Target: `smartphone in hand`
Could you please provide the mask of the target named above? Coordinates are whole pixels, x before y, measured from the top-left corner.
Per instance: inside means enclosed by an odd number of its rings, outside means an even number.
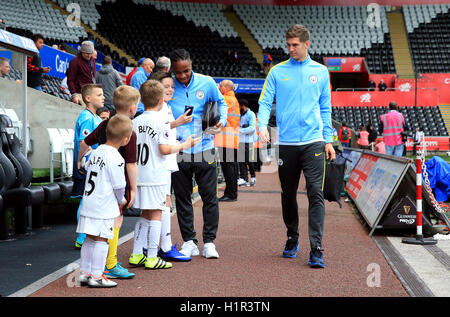
[[[185,108],[185,114],[188,110],[190,111],[186,114],[189,116],[192,115],[193,109],[195,107],[186,105]]]

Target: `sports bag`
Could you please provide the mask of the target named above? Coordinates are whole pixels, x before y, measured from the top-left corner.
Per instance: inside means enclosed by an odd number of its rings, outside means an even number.
[[[220,120],[220,113],[217,102],[209,102],[204,105],[204,108],[202,114],[202,129],[204,132],[207,128],[214,127]]]

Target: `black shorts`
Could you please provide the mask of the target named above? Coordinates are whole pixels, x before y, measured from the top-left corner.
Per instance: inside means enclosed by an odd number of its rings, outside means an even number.
[[[73,178],[73,185],[72,192],[70,197],[73,198],[82,198],[84,193],[85,185],[85,179],[83,179]]]

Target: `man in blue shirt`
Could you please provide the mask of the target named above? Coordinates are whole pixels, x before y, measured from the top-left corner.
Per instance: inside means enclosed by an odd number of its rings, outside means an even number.
[[[254,163],[256,162],[256,155],[254,146],[254,142],[257,141],[256,124],[256,115],[252,110],[248,108],[248,101],[245,99],[240,99],[240,111],[241,115],[240,120],[240,127],[239,148],[241,161],[239,162],[239,175],[238,186],[256,186],[256,175]],[[248,176],[249,171],[250,173],[251,179],[249,183]],[[243,157],[245,161],[242,161]]]
[[[150,58],[146,58],[142,63],[142,65],[138,68],[136,72],[132,77],[129,85],[135,88],[139,91],[140,88],[143,83],[146,82],[152,72],[154,67],[154,63]],[[144,106],[140,100],[138,106],[138,107],[136,115],[137,116],[143,113],[144,109]]]
[[[299,249],[297,190],[302,170],[306,180],[309,205],[308,212],[309,237],[311,250],[308,265],[315,268],[324,268],[322,241],[325,210],[323,187],[325,168],[325,159],[334,160],[335,154],[332,144],[333,131],[331,121],[331,98],[329,74],[326,67],[312,60],[308,54],[308,48],[310,44],[310,34],[306,27],[299,25],[294,25],[286,32],[286,41],[290,59],[274,66],[270,71],[266,79],[259,101],[259,137],[262,142],[268,143],[270,139],[267,127],[273,100],[276,98],[276,117],[278,133],[279,147],[278,171],[282,192],[282,205],[283,219],[287,228],[288,239],[282,257],[295,258]]]
[[[184,114],[192,107],[193,120],[187,124],[177,127],[177,139],[182,142],[192,135],[203,139],[193,147],[184,151],[178,155],[178,163],[179,171],[172,173],[172,181],[176,202],[178,222],[184,243],[180,252],[187,256],[194,256],[199,255],[196,234],[194,227],[192,202],[191,197],[193,186],[193,176],[198,186],[198,190],[203,202],[203,217],[204,221],[203,232],[203,239],[204,245],[203,256],[207,258],[218,258],[219,255],[215,248],[214,242],[218,228],[219,214],[217,192],[217,175],[213,134],[220,133],[222,127],[227,125],[227,105],[215,82],[211,77],[192,72],[192,63],[189,53],[183,49],[173,51],[169,56],[172,63],[172,71],[175,76],[173,97],[169,104],[175,119]],[[202,113],[207,102],[217,102],[220,113],[220,122],[211,129],[202,132]]]

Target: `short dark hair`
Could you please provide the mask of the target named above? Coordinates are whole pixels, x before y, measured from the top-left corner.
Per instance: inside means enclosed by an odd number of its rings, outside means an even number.
[[[398,108],[398,106],[396,102],[395,101],[391,101],[389,104],[389,110],[397,110]]]
[[[167,78],[172,78],[172,76],[171,74],[167,72],[158,71],[156,72],[152,72],[149,78],[149,79],[156,80],[160,82],[164,79]]]
[[[106,107],[102,107],[96,110],[96,114],[99,115],[104,112],[110,112],[110,110]]]
[[[39,33],[35,33],[37,34],[34,34],[32,38],[33,42],[36,42],[40,39],[44,40],[44,38],[42,34]]]
[[[172,63],[180,61],[191,60],[190,55],[188,51],[184,49],[174,49],[169,55],[169,57]]]
[[[102,64],[105,65],[113,63],[112,62],[112,60],[111,56],[108,55],[104,57],[103,62]]]
[[[248,100],[246,99],[240,99],[239,102],[239,104],[243,106],[248,107]]]

